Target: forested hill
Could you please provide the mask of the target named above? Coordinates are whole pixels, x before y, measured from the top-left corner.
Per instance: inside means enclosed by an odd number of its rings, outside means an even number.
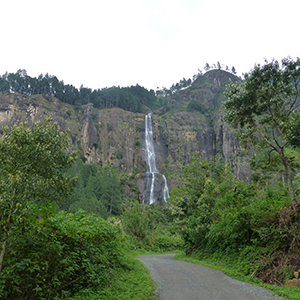
[[[89,103],[93,104],[95,108],[112,108],[116,107],[133,112],[143,112],[143,107],[144,105],[151,108],[156,102],[156,97],[153,90],[148,91],[147,89],[138,85],[129,87],[113,87],[94,90],[82,86],[78,89],[72,85],[66,84],[62,81],[59,81],[56,76],[46,75],[39,75],[38,78],[28,76],[26,70],[19,70],[15,73],[6,73],[0,77],[0,94],[19,93],[28,96],[39,94],[54,96],[61,101],[73,105],[84,105]]]

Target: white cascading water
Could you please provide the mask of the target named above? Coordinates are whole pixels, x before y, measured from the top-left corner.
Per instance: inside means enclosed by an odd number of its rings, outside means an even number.
[[[166,199],[170,197],[169,192],[169,191],[166,178],[164,175],[162,175],[164,180],[165,185],[164,186],[163,194],[164,204],[165,205],[167,201]]]
[[[151,113],[149,113],[149,114],[145,116],[145,139],[146,143],[147,161],[148,172],[151,174],[151,182],[150,189],[149,204],[153,204],[156,200],[154,196],[155,174],[159,174],[163,177],[164,183],[164,187],[162,195],[163,205],[166,206],[167,200],[168,197],[169,199],[169,192],[167,184],[167,181],[165,176],[159,173],[156,166],[155,151],[154,149],[153,138],[152,124]]]

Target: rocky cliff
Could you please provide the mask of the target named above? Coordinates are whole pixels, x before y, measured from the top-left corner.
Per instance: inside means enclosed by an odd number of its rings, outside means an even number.
[[[240,153],[240,149],[233,130],[223,122],[222,103],[224,99],[223,92],[230,79],[234,81],[239,80],[234,75],[220,70],[213,70],[198,78],[189,88],[179,91],[165,99],[165,105],[152,113],[154,141],[158,169],[166,175],[170,189],[178,184],[178,172],[182,166],[190,162],[194,154],[206,159],[218,154],[228,163],[235,167],[236,174],[243,180],[249,180],[251,174]],[[10,94],[8,95],[0,95],[0,128],[27,121],[29,126],[34,122],[50,116],[59,124],[62,130],[70,129],[70,137],[73,146],[88,163],[95,163],[103,167],[110,166],[118,168],[125,174],[129,174],[137,187],[137,193],[143,194],[143,175],[146,169],[146,164],[144,114],[128,112],[118,108],[98,110],[90,104],[83,106],[73,106],[59,101],[51,96],[34,95],[29,97],[18,94]]]

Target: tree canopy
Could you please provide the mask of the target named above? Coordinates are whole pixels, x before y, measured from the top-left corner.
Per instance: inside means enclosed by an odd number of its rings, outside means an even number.
[[[291,198],[295,202],[296,198],[292,182],[290,164],[285,149],[288,147],[298,147],[300,144],[300,111],[299,107],[300,103],[300,84],[300,60],[298,57],[295,61],[290,58],[284,58],[281,64],[277,61],[266,62],[264,66],[258,65],[254,67],[253,71],[245,75],[245,80],[240,86],[231,82],[227,87],[225,94],[229,99],[224,103],[225,111],[225,120],[238,129],[238,136],[242,143],[257,145],[262,148],[267,148],[279,154],[282,163],[285,169],[285,173],[289,188]]]
[[[83,105],[89,103],[93,103],[94,107],[101,108],[106,108],[119,107],[125,110],[136,112],[142,112],[142,104],[151,107],[156,104],[156,97],[153,90],[148,91],[147,89],[138,85],[129,87],[118,87],[114,86],[109,88],[97,89],[93,90],[82,86],[78,89],[72,85],[66,84],[62,81],[59,81],[56,76],[45,75],[41,74],[37,78],[28,76],[26,70],[20,70],[15,73],[6,73],[0,77],[0,94],[20,93],[28,96],[38,94],[42,94],[54,96],[63,102],[73,105]]]
[[[0,257],[0,273],[5,251],[9,232],[12,227],[18,226],[22,226],[21,219],[33,215],[32,210],[36,211],[36,207],[46,202],[58,201],[62,197],[68,194],[73,186],[75,181],[75,177],[65,175],[65,169],[73,164],[73,156],[68,153],[69,145],[69,138],[67,133],[61,132],[57,123],[51,124],[51,119],[46,119],[43,124],[39,122],[35,123],[32,129],[28,128],[26,123],[21,123],[19,126],[15,125],[11,128],[7,127],[3,129],[3,135],[0,139],[0,230],[0,237],[2,240],[2,247]]]
[[[115,170],[111,168],[99,168],[95,165],[88,165],[83,163],[81,159],[78,159],[72,167],[66,173],[70,175],[78,175],[78,179],[77,184],[72,193],[67,197],[58,202],[59,208],[72,213],[79,209],[83,209],[88,213],[93,213],[105,219],[112,215],[116,215],[120,214],[120,208],[122,201],[122,189]]]

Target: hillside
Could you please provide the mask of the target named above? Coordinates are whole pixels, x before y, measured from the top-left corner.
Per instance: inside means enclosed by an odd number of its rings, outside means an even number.
[[[103,167],[110,166],[118,169],[132,178],[137,188],[130,188],[126,191],[140,198],[143,193],[143,175],[146,169],[144,122],[145,113],[132,112],[116,107],[105,109],[96,108],[90,103],[83,105],[73,105],[62,102],[50,95],[23,95],[19,93],[0,94],[0,126],[10,126],[27,120],[29,125],[50,116],[59,124],[62,130],[70,129],[70,136],[74,150],[78,149],[79,155],[89,164],[94,163]],[[189,163],[194,154],[203,158],[208,159],[218,154],[221,158],[228,162],[234,157],[236,158],[230,162],[235,168],[236,174],[242,179],[247,181],[250,177],[249,169],[239,156],[240,149],[232,129],[225,125],[222,119],[222,109],[221,105],[224,98],[223,92],[229,80],[238,81],[239,79],[230,73],[220,70],[213,70],[197,78],[190,87],[163,98],[163,105],[157,104],[152,116],[154,136],[154,143],[158,169],[166,175],[170,189],[178,185],[177,176],[183,165]],[[143,111],[150,112],[150,108],[144,105]]]
[[[85,256],[92,259],[106,253],[124,257],[123,250],[172,251],[184,251],[187,259],[194,259],[216,264],[255,284],[292,285],[299,287],[300,204],[299,141],[300,124],[299,61],[291,63],[290,58],[283,61],[283,71],[275,61],[262,67],[257,65],[252,73],[245,76],[244,81],[230,73],[222,70],[213,70],[193,76],[194,81],[184,79],[169,89],[153,92],[138,86],[127,88],[114,87],[95,91],[83,88],[73,90],[73,96],[63,83],[57,85],[52,77],[29,80],[25,72],[0,77],[0,135],[4,135],[1,143],[2,163],[2,201],[3,245],[1,255],[6,251],[6,295],[11,294],[10,289],[17,293],[21,291],[15,278],[22,278],[25,269],[32,274],[22,288],[35,284],[35,279],[46,278],[49,272],[44,267],[37,269],[37,277],[28,264],[28,256],[32,255],[31,266],[47,266],[49,262],[65,262],[64,257],[77,257],[79,261],[66,259],[71,267],[61,264],[61,277],[72,281],[77,267],[82,267],[82,284],[76,285],[70,293],[86,293],[82,288],[88,288],[85,272],[107,275],[118,263],[127,269],[126,263],[112,258],[110,268],[104,260],[91,262],[103,269],[87,270]],[[104,243],[94,233],[103,231],[109,239],[105,244],[114,246],[95,256]],[[291,299],[299,299],[298,295],[292,296],[293,289],[282,287],[278,293]],[[48,166],[64,163],[49,176]],[[57,272],[51,273],[47,284],[52,285]],[[22,122],[27,122],[10,130],[4,126],[11,127]],[[54,246],[57,251],[56,260],[52,258]],[[115,278],[112,271],[107,287]],[[73,251],[62,254],[62,247]],[[59,93],[60,85],[66,92]],[[72,270],[69,277],[65,270]],[[61,194],[54,193],[60,187]],[[103,284],[103,278],[99,278],[99,283]],[[12,268],[18,271],[16,277]],[[110,234],[111,229],[116,235]]]

